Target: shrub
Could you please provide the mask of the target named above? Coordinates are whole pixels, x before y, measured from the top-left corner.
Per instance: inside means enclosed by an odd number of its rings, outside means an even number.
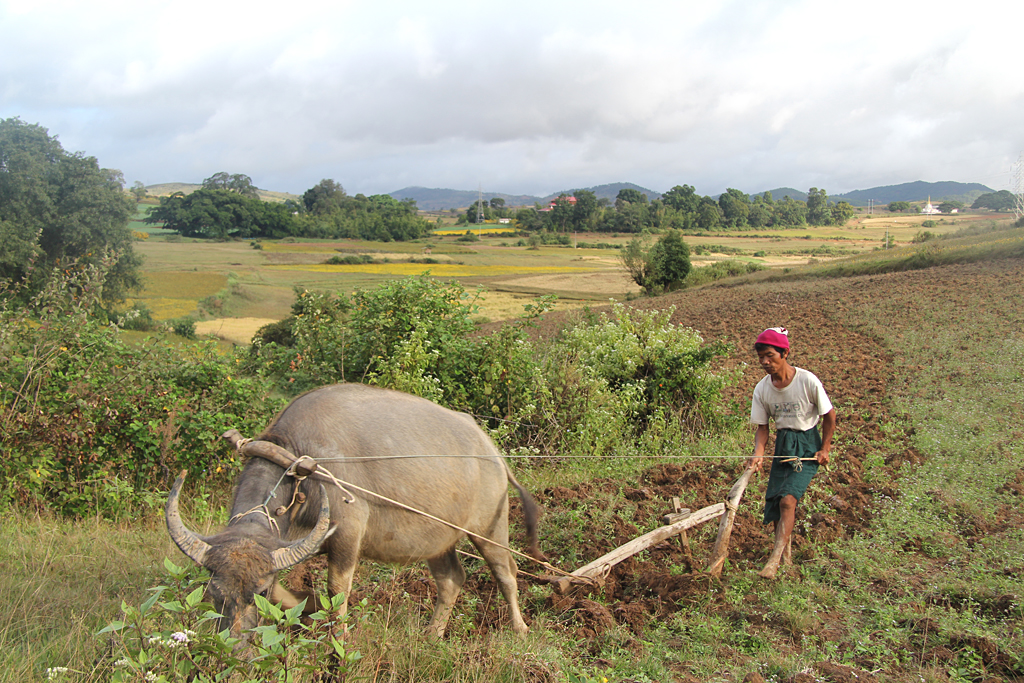
[[[350,649],[337,636],[352,618],[352,611],[339,619],[336,615],[344,596],[320,597],[320,609],[303,618],[304,603],[285,611],[258,594],[254,598],[263,624],[251,630],[251,649],[235,649],[239,642],[226,632],[216,633],[210,628],[218,616],[211,604],[203,601],[208,577],[205,571],[179,567],[165,559],[164,565],[170,579],[167,584],[151,589],[152,595],[137,607],[123,602],[121,616],[96,633],[107,642],[103,649],[108,654],[96,665],[112,683],[127,683],[131,681],[192,681],[207,682],[233,680],[285,682],[303,680],[308,676],[321,681],[327,674],[344,680],[362,657],[358,651]],[[356,608],[367,608],[365,598]]]
[[[181,318],[175,319],[168,322],[170,329],[179,336],[191,340],[196,338],[196,321],[190,316],[186,316]]]
[[[123,329],[137,331],[142,331],[144,332],[156,330],[159,325],[153,320],[151,310],[143,304],[136,303],[127,311],[118,315],[114,316],[114,322]]]
[[[349,254],[350,255],[338,256],[333,256],[326,261],[327,264],[338,265],[356,265],[369,264],[374,262],[373,258],[366,254],[361,254],[357,255]]]
[[[0,366],[0,443],[6,456],[0,460],[0,503],[48,507],[66,514],[118,515],[134,506],[158,501],[151,491],[164,488],[180,469],[188,469],[194,476],[214,481],[238,470],[241,465],[215,449],[219,434],[228,426],[251,432],[262,427],[275,408],[261,382],[237,376],[236,363],[218,353],[215,342],[178,346],[150,342],[142,346],[125,344],[118,329],[89,314],[97,303],[96,288],[102,280],[102,269],[89,266],[79,269],[65,269],[23,309],[0,303],[0,355],[10,360]]]

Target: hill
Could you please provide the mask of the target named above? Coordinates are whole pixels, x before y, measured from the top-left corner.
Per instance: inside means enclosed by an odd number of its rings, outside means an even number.
[[[197,190],[202,188],[202,184],[196,184],[176,182],[149,185],[145,187],[150,196],[168,196],[176,192],[181,192],[187,195]],[[273,191],[257,188],[260,198],[265,201],[278,202],[283,202],[289,199],[296,201],[300,199],[299,195],[283,192]]]
[[[994,191],[986,186],[978,183],[964,183],[952,181],[935,182],[916,181],[895,185],[883,186],[837,194],[829,193],[829,199],[833,201],[844,200],[856,206],[866,206],[871,199],[876,205],[885,204],[894,201],[926,201],[929,197],[934,201],[954,200],[970,204],[979,196]],[[773,199],[778,200],[787,195],[796,200],[807,201],[807,192],[788,187],[770,189]],[[764,194],[759,191],[756,195]]]
[[[389,195],[399,200],[410,198],[415,200],[419,209],[432,211],[467,207],[473,204],[481,193],[470,190],[438,189],[413,186],[390,192]],[[621,189],[635,189],[646,195],[649,200],[660,198],[662,194],[632,183],[620,182],[584,188],[574,188],[552,193],[542,197],[529,195],[519,195],[496,192],[481,192],[485,201],[498,196],[505,200],[506,206],[532,206],[536,203],[547,204],[562,194],[571,194],[578,189],[585,189],[594,193],[599,199],[606,198],[613,201]]]
[[[633,189],[647,195],[648,201],[661,198],[661,193],[657,192],[629,182],[619,182],[584,188],[575,188],[558,192],[545,196],[541,201],[544,203],[548,203],[562,194],[570,194],[579,189],[584,189],[592,192],[600,199],[605,198],[614,201],[620,191],[624,189]]]
[[[933,201],[954,200],[970,204],[980,195],[993,192],[991,188],[979,183],[964,183],[952,181],[933,182],[916,181],[897,185],[883,186],[862,190],[856,190],[830,197],[837,200],[843,199],[857,206],[867,205],[869,199],[878,204],[896,201],[925,201],[930,197]]]
[[[411,186],[388,193],[392,197],[399,200],[410,198],[415,200],[419,209],[433,211],[455,208],[466,208],[476,202],[481,193],[474,190],[459,190]],[[501,198],[505,200],[506,206],[532,206],[536,201],[541,201],[539,197],[528,195],[516,195],[504,193],[483,191],[482,195],[484,200],[488,201],[492,198]]]
[[[808,195],[807,191],[803,191],[788,187],[781,187],[773,189],[767,191],[771,193],[773,200],[778,200],[782,199],[786,196],[798,201],[806,201]],[[751,197],[764,195],[762,191],[755,195],[751,195]]]

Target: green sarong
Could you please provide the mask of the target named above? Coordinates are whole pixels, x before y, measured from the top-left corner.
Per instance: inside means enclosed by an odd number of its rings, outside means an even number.
[[[764,523],[777,521],[781,518],[780,506],[781,500],[787,495],[792,495],[799,501],[803,496],[811,480],[818,470],[819,463],[815,461],[797,461],[786,463],[779,462],[794,457],[799,458],[812,457],[821,449],[822,441],[818,429],[816,427],[802,432],[786,429],[777,429],[775,447],[765,499]]]

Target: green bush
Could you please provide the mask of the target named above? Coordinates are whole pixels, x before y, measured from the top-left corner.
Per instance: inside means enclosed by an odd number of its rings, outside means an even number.
[[[168,325],[173,332],[179,336],[191,340],[196,338],[196,320],[190,316],[180,318],[169,321]]]
[[[152,595],[137,607],[123,602],[121,615],[96,634],[106,642],[102,650],[108,654],[95,664],[112,683],[127,683],[131,681],[195,681],[202,683],[231,680],[292,682],[302,680],[323,680],[328,674],[343,680],[356,666],[362,655],[337,637],[352,619],[352,611],[339,618],[337,612],[345,596],[320,597],[320,609],[302,618],[304,603],[287,610],[272,604],[260,594],[254,596],[262,624],[250,631],[251,648],[238,648],[239,640],[230,637],[227,630],[217,633],[211,628],[218,616],[211,603],[203,602],[208,576],[205,571],[179,567],[165,559],[164,565],[170,579],[168,583],[151,589]],[[64,670],[51,667],[49,678],[57,681]],[[355,609],[365,609],[368,602],[364,599]]]
[[[114,316],[114,322],[122,328],[127,330],[148,332],[156,330],[158,326],[157,322],[153,319],[150,309],[143,304],[136,303],[127,311],[118,315]]]
[[[749,274],[765,269],[765,267],[757,263],[731,260],[715,262],[707,266],[691,269],[684,281],[684,287],[694,287],[725,278]]]
[[[249,433],[263,427],[275,409],[261,381],[238,376],[235,361],[218,353],[216,342],[179,346],[152,341],[140,346],[125,343],[118,328],[92,316],[102,269],[89,267],[80,270],[66,269],[24,309],[0,304],[0,356],[10,360],[0,366],[0,440],[5,456],[0,462],[0,504],[43,505],[66,514],[118,515],[136,505],[156,502],[152,491],[165,488],[181,468],[206,481],[224,480],[241,466],[217,447],[219,433],[232,426]]]
[[[350,254],[342,256],[333,256],[326,261],[327,264],[338,265],[356,265],[369,264],[374,262],[373,258],[366,254],[359,254],[357,255]]]

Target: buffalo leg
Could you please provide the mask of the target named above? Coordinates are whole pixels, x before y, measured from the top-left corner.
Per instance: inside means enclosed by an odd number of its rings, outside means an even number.
[[[437,598],[434,611],[427,628],[428,635],[438,638],[443,637],[450,616],[459,593],[466,578],[465,571],[453,547],[447,552],[435,558],[428,560],[428,565],[437,587]]]
[[[502,593],[509,605],[511,624],[513,631],[523,636],[528,632],[528,628],[521,615],[518,600],[518,588],[516,578],[518,568],[510,552],[502,547],[471,537],[472,542],[487,562],[497,582]],[[503,534],[491,537],[494,541],[507,547],[507,531]]]
[[[335,615],[335,619],[340,622],[346,616],[349,597],[355,571],[358,563],[361,538],[357,537],[343,538],[337,533],[328,540],[329,545],[328,556],[328,593],[332,599],[341,593],[344,598]],[[335,632],[339,636],[343,635],[347,628],[340,625],[335,628]]]

